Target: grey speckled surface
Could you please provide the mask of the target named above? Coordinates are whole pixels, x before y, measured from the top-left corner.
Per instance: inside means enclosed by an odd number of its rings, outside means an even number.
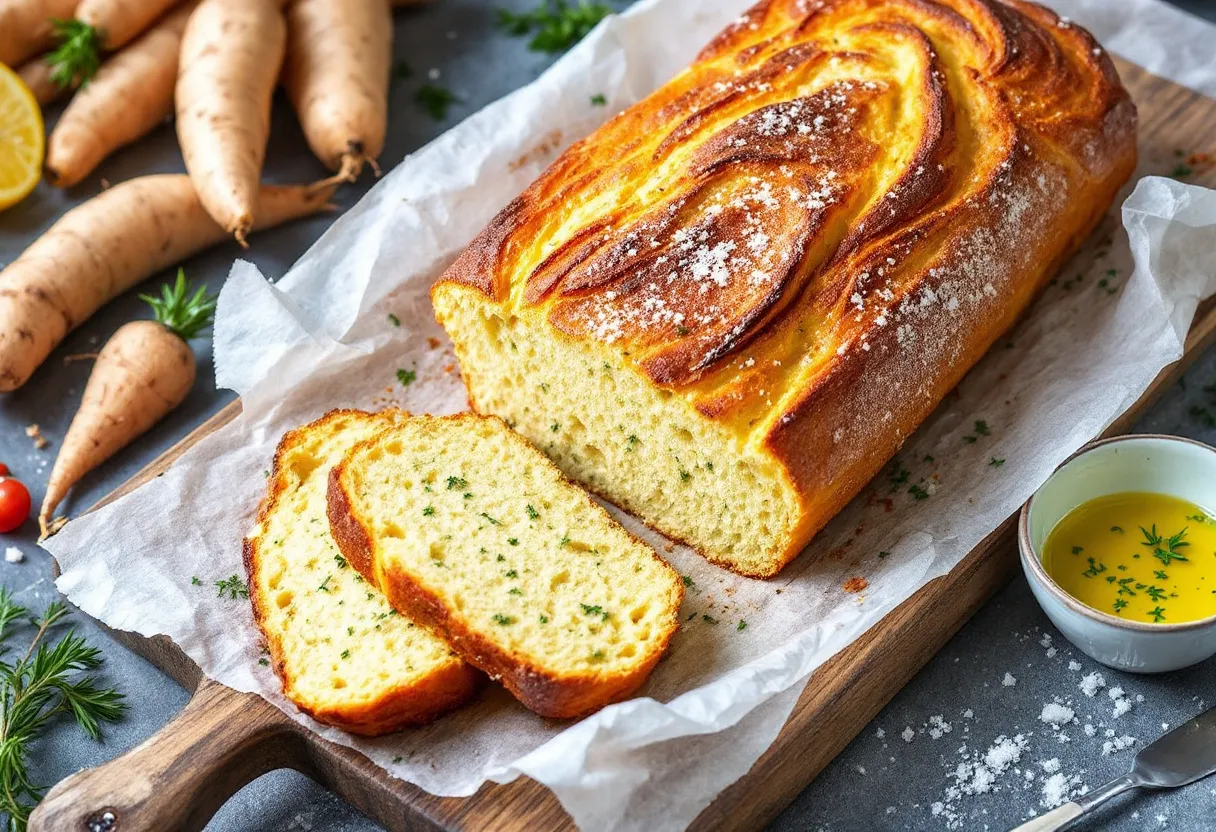
[[[1079,679],[1097,667],[1075,651],[1051,628],[1020,577],[988,603],[771,827],[775,830],[912,830],[946,828],[949,816],[960,829],[1006,829],[1038,810],[1046,773],[1040,764],[1057,758],[1060,772],[1093,787],[1129,766],[1132,751],[1103,756],[1106,729],[1146,741],[1216,701],[1216,661],[1162,677],[1137,677],[1103,670],[1109,686],[1121,685],[1133,699],[1133,710],[1117,719],[1105,689],[1091,700],[1078,689]],[[494,30],[491,5],[529,8],[534,0],[506,0],[498,5],[464,0],[447,0],[396,15],[396,53],[414,69],[412,77],[394,82],[390,138],[382,163],[386,168],[471,112],[536,77],[551,61]],[[22,390],[0,398],[0,458],[29,485],[38,504],[51,460],[88,375],[88,363],[63,364],[62,356],[95,350],[123,321],[147,315],[132,293],[114,302],[74,333]],[[74,770],[108,760],[155,732],[183,706],[187,695],[164,674],[108,639],[78,615],[77,624],[107,655],[106,675],[129,695],[133,707],[127,720],[107,730],[103,744],[84,740],[67,725],[56,725],[34,750],[34,780],[49,785]],[[247,786],[212,820],[209,830],[372,830],[378,828],[346,804],[295,772],[274,772]],[[97,192],[101,175],[114,182],[144,173],[182,169],[170,126],[107,161],[97,175],[65,194],[43,186],[23,204],[0,215],[0,263],[7,262],[67,208]],[[137,444],[87,479],[70,504],[77,511],[104,495],[229,400],[232,394],[213,389],[206,342],[197,342],[201,376],[188,402]],[[1215,779],[1178,792],[1124,798],[1083,829],[1140,830],[1160,827],[1195,832],[1216,827]],[[1216,379],[1216,351],[1209,351],[1188,374],[1190,384],[1172,389],[1138,428],[1185,435],[1216,443],[1216,430],[1202,428],[1187,412],[1205,397],[1200,388]],[[947,801],[946,792],[965,753],[984,752],[1000,735],[1024,734],[1027,747],[1020,760],[996,781],[997,791]],[[0,538],[0,546],[18,545],[28,556],[23,564],[0,563],[0,581],[23,602],[39,609],[55,596],[47,557],[33,545],[35,531],[30,523],[20,533]],[[287,105],[277,101],[267,180],[298,182],[323,173],[308,153]],[[319,217],[259,236],[247,255],[268,275],[280,276],[329,223]],[[410,99],[431,69],[460,99],[442,123],[423,116]],[[190,276],[218,288],[238,250],[226,245],[186,263]],[[1038,720],[1043,704],[1058,697],[1076,710],[1079,722],[1057,732]],[[53,445],[36,453],[21,428],[36,421]],[[1178,4],[1216,20],[1216,4],[1193,0]],[[369,183],[342,192],[340,205],[352,205]],[[1014,687],[1001,684],[1006,672],[1017,678]],[[911,743],[900,738],[906,727],[914,730]],[[1086,736],[1085,722],[1095,725],[1095,737]],[[934,802],[950,803],[934,815]]]

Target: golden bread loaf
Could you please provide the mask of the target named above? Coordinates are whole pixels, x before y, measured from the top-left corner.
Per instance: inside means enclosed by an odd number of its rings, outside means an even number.
[[[687,70],[571,148],[490,223],[431,290],[437,317],[453,339],[474,408],[503,418],[546,452],[567,474],[719,563],[750,576],[773,576],[856,494],[1025,308],[1099,221],[1135,165],[1135,110],[1109,58],[1088,33],[1040,6],[1016,0],[774,0],[757,4],[713,40]]]
[[[354,447],[330,473],[328,502],[331,530],[343,554],[367,581],[379,586],[396,608],[440,634],[466,660],[502,682],[526,707],[546,717],[577,717],[629,696],[644,682],[675,634],[684,587],[681,578],[647,546],[632,536],[547,459],[499,419],[466,414],[447,417],[415,417],[397,423]]]
[[[377,735],[429,721],[472,698],[485,677],[454,655],[447,644],[393,609],[380,591],[347,565],[330,535],[326,515],[326,494],[329,470],[353,446],[403,417],[392,410],[379,415],[341,409],[285,434],[278,447],[268,481],[268,495],[260,509],[256,525],[243,546],[253,610],[287,698],[315,719],[361,735]]]

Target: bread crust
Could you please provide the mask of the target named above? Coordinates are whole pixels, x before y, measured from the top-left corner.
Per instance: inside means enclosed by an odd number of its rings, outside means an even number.
[[[377,554],[374,536],[353,508],[343,480],[347,461],[360,448],[376,443],[376,436],[351,449],[345,460],[330,470],[327,503],[331,533],[345,559],[368,581],[379,587],[396,609],[446,640],[463,659],[503,684],[525,707],[544,717],[561,719],[583,717],[609,704],[626,699],[644,683],[666,651],[679,626],[678,614],[673,614],[644,661],[625,674],[579,673],[556,675],[501,648],[469,628],[463,620],[403,569],[387,569]],[[543,462],[569,486],[583,494],[591,508],[611,520],[606,511],[577,484],[569,480],[551,461],[541,455]],[[506,425],[497,416],[481,417],[466,412],[439,417],[422,417],[447,420],[492,419]],[[667,570],[672,570],[644,541],[623,530]],[[676,580],[676,596],[669,600],[671,610],[678,611],[683,595],[683,586]],[[512,433],[521,443],[527,441]]]
[[[428,724],[444,714],[471,701],[485,683],[485,676],[472,667],[460,662],[452,662],[415,683],[399,685],[372,699],[349,701],[333,707],[321,707],[296,691],[294,673],[285,663],[280,634],[267,624],[265,601],[258,591],[250,591],[250,597],[254,618],[269,650],[272,668],[282,683],[284,695],[300,710],[318,721],[357,735],[376,736]],[[367,416],[366,412],[350,409],[333,409],[313,422],[285,433],[276,448],[268,481],[270,489],[258,508],[256,527],[260,527],[284,492],[286,484],[281,475],[285,456],[308,431],[325,429],[329,423],[343,418]],[[248,580],[252,590],[260,564],[258,537],[252,534],[242,541],[242,558]]]
[[[715,562],[754,577],[774,576],[875,475],[948,392],[1028,307],[1038,292],[1095,228],[1136,164],[1136,111],[1110,59],[1086,31],[1025,0],[769,0],[757,4],[710,43],[689,69],[573,147],[490,223],[431,290],[438,311],[449,293],[471,294],[500,315],[540,316],[551,338],[592,343],[734,434],[780,466],[799,509],[765,568],[749,570],[719,556]],[[847,79],[807,94],[796,83],[836,61]],[[755,176],[765,208],[733,209],[744,176]],[[914,122],[888,122],[894,89],[914,103]],[[883,66],[895,53],[912,81],[902,82]],[[686,536],[657,516],[645,520],[676,539]],[[749,279],[761,256],[770,258],[761,279]],[[705,202],[717,213],[693,211]]]

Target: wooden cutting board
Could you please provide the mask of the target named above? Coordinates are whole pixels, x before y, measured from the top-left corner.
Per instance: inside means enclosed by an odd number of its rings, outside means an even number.
[[[391,830],[551,830],[572,828],[572,822],[551,793],[534,781],[523,779],[507,785],[487,785],[471,798],[439,798],[392,777],[357,752],[323,741],[256,695],[238,693],[203,677],[195,664],[169,639],[114,632],[115,638],[160,667],[195,695],[179,716],[152,738],[111,763],[72,775],[53,789],[34,815],[30,830],[82,830],[92,820],[105,830],[108,812],[122,831],[201,829],[220,805],[241,786],[269,770],[288,766],[309,775]],[[692,824],[696,830],[756,830],[773,818],[822,770],[993,593],[1012,577],[1017,565],[1014,518],[1009,518],[948,574],[931,582],[815,673],[778,738],[747,775],[723,792]],[[1168,174],[1183,162],[1178,151],[1216,153],[1216,102],[1119,60],[1119,72],[1139,107],[1141,155],[1153,171]],[[1216,302],[1201,306],[1186,345],[1185,358],[1162,372],[1142,398],[1111,427],[1107,434],[1123,433],[1216,337]],[[102,504],[129,492],[168,468],[182,452],[239,414],[239,402],[225,408],[107,498]],[[1196,170],[1188,180],[1216,186],[1216,170]]]

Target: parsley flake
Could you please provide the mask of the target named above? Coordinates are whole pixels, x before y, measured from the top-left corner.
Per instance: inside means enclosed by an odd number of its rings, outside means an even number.
[[[611,13],[611,8],[602,3],[580,0],[576,5],[563,0],[543,0],[535,9],[519,13],[499,8],[497,24],[507,34],[517,36],[532,35],[529,45],[529,50],[553,54],[564,52],[582,39],[605,17]]]
[[[240,598],[249,598],[248,586],[235,574],[228,578],[214,582],[217,589],[217,597],[227,597],[232,600]]]
[[[460,99],[445,88],[432,84],[425,84],[416,91],[414,98],[416,103],[432,118],[437,121],[443,121],[447,116],[449,107],[453,104],[461,103]]]

